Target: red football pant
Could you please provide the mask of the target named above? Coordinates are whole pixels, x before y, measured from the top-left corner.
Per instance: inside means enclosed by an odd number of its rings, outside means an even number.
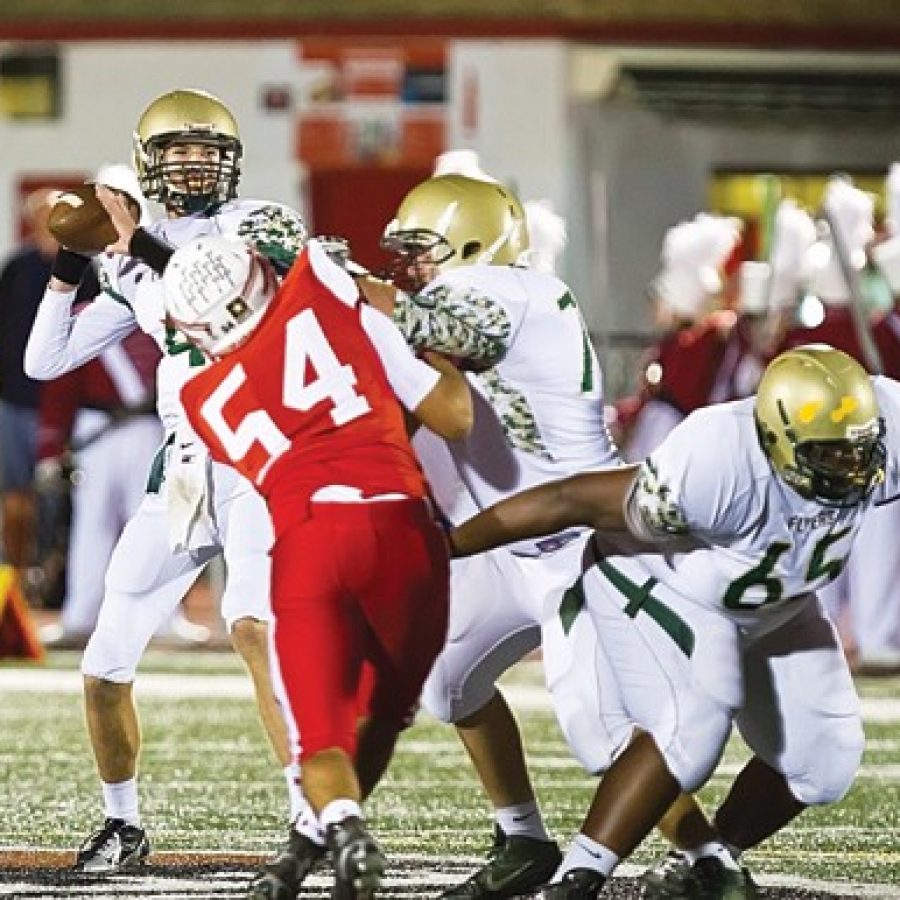
[[[365,503],[311,503],[311,517],[287,530],[273,546],[272,598],[275,617],[275,647],[290,707],[300,735],[301,760],[325,749],[338,747],[355,757],[357,718],[370,716],[396,725],[398,732],[412,719],[423,683],[447,637],[449,567],[446,543],[424,500]]]

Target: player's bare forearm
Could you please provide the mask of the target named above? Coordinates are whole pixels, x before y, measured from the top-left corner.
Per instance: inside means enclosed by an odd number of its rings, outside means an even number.
[[[441,373],[440,379],[432,390],[415,409],[415,417],[435,433],[448,440],[462,440],[471,432],[474,420],[474,410],[470,388],[465,377],[451,362],[440,355],[427,351],[423,355],[426,362]]]
[[[601,472],[585,473],[535,487],[507,499],[482,512],[453,530],[449,536],[454,556],[470,556],[515,541],[555,533],[570,527],[587,526],[599,530],[626,530],[627,525],[623,511],[623,504],[637,470],[637,466],[628,466]]]

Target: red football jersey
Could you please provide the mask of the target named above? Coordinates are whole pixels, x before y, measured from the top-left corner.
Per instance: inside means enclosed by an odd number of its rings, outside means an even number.
[[[344,485],[360,489],[364,497],[396,492],[416,499],[426,496],[426,483],[405,431],[402,409],[390,385],[382,361],[360,322],[360,300],[343,298],[321,280],[307,249],[298,257],[261,322],[247,342],[185,383],[180,395],[190,424],[210,449],[213,458],[234,466],[266,496],[277,534],[308,515],[309,498],[319,487]]]

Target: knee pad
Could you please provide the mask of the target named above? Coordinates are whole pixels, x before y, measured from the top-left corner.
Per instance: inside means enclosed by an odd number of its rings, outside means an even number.
[[[626,717],[599,715],[586,709],[571,697],[558,697],[554,695],[554,707],[558,723],[569,749],[588,774],[596,775],[605,772],[616,757],[627,745],[633,731],[633,723]]]
[[[227,574],[220,610],[229,632],[236,620],[246,617],[269,623],[272,619],[271,600],[271,559],[269,554],[273,543],[272,525],[265,503],[252,486],[235,473],[216,466],[216,484],[220,486],[222,499],[217,507],[216,517],[224,536],[223,549]]]
[[[138,664],[150,638],[138,640],[131,639],[123,640],[123,635],[110,633],[98,627],[91,636],[83,655],[80,668],[83,675],[117,683],[129,683],[134,681]]]
[[[243,555],[233,560],[226,555],[227,574],[225,587],[220,604],[220,611],[229,632],[233,629],[235,622],[243,618],[250,618],[265,623],[271,622],[273,618],[271,604],[271,564],[269,556],[265,553]]]
[[[468,704],[462,702],[462,689],[450,679],[443,652],[438,658],[424,684],[420,701],[422,706],[436,719],[446,724],[450,724],[473,713],[490,700],[494,690],[493,684],[485,697],[474,698],[470,695]]]
[[[145,595],[107,590],[96,625],[82,658],[81,669],[83,674],[115,682],[129,682],[134,680],[137,666],[154,633],[175,609],[183,592],[182,584],[177,580]]]
[[[511,633],[485,650],[481,643],[462,640],[449,642],[440,653],[423,687],[421,703],[428,712],[443,723],[455,723],[475,713],[491,700],[496,690],[496,682],[505,671],[540,644],[540,632],[536,626],[530,625]]]
[[[785,773],[789,788],[798,800],[808,806],[829,804],[840,801],[852,786],[863,756],[865,737],[861,722],[857,720],[851,723],[843,719],[837,719],[827,735],[823,735],[810,749],[817,752],[811,752],[800,769],[793,774]]]
[[[691,716],[689,728],[680,722],[670,732],[667,738],[662,736],[659,729],[655,729],[652,734],[669,770],[678,782],[683,792],[691,793],[702,787],[712,775],[721,757],[731,729],[731,717],[727,710],[709,707],[703,717]]]
[[[622,706],[614,673],[596,637],[593,624],[588,615],[579,615],[565,632],[558,617],[543,627],[543,654],[545,677],[559,726],[570,750],[589,774],[603,773],[629,741],[633,730],[633,722]]]

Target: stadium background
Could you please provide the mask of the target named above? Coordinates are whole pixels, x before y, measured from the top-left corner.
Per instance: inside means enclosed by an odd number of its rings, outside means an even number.
[[[744,2],[671,0],[517,0],[417,2],[394,0],[197,0],[189,4],[172,0],[2,0],[0,27],[0,251],[12,249],[21,230],[18,200],[37,184],[79,182],[102,162],[128,160],[135,117],[152,97],[175,86],[203,87],[222,97],[238,116],[247,152],[242,192],[303,208],[315,232],[348,234],[363,262],[377,263],[377,237],[404,189],[429,172],[435,153],[463,145],[478,150],[485,169],[515,187],[524,198],[547,197],[569,222],[570,242],[560,268],[581,300],[615,398],[633,384],[636,355],[653,334],[645,287],[655,272],[664,229],[703,208],[742,216],[750,227],[745,256],[762,254],[771,173],[814,209],[826,174],[841,169],[879,197],[887,165],[900,157],[900,10],[894,0]],[[279,829],[280,786],[256,727],[251,702],[205,683],[198,697],[147,697],[146,790],[156,795],[148,811],[160,849],[262,853]],[[95,803],[92,773],[72,683],[78,655],[59,653],[49,659],[50,682],[10,663],[0,675],[0,851],[64,849],[91,824]],[[752,860],[768,883],[786,885],[801,877],[795,896],[899,896],[900,717],[895,679],[861,685],[871,700],[865,773],[844,806],[807,817]],[[433,873],[440,858],[472,859],[485,842],[482,807],[451,735],[425,721],[410,735],[392,780],[375,800],[375,814],[389,824],[388,849]],[[545,707],[520,707],[534,751],[538,781],[554,829],[565,835],[576,827],[589,784],[567,757]],[[69,897],[80,889],[20,871],[21,857],[0,856],[0,897]],[[189,679],[242,677],[236,663],[196,653],[182,662],[149,658],[145,670]],[[112,887],[110,896],[207,896],[192,887]],[[204,810],[201,818],[183,815],[185,798]],[[537,674],[528,667],[515,677],[533,687]],[[208,896],[237,895],[237,881]],[[417,882],[397,895],[424,896]],[[411,777],[418,789],[407,795],[400,786]],[[712,801],[724,782],[716,781],[705,794]],[[728,758],[733,768],[742,751],[735,745]]]
[[[653,326],[645,293],[666,227],[704,208],[742,216],[752,227],[744,252],[750,258],[762,250],[752,226],[766,215],[766,195],[755,175],[766,171],[793,178],[792,192],[815,209],[826,173],[845,170],[878,195],[888,164],[900,155],[900,10],[892,0],[789,0],[778,2],[642,0],[525,2],[521,0],[418,2],[398,0],[258,0],[250,7],[240,0],[133,2],[61,0],[5,0],[0,11],[0,247],[7,247],[17,234],[17,195],[46,178],[79,180],[100,162],[128,160],[134,119],[148,101],[173,85],[203,86],[226,100],[238,118],[246,146],[244,195],[281,200],[303,208],[317,233],[347,233],[362,261],[373,262],[381,229],[405,189],[428,172],[437,151],[464,146],[478,150],[485,169],[515,187],[524,198],[548,198],[569,222],[570,241],[561,267],[584,307],[589,327],[605,358],[613,397],[629,387],[635,347],[645,343]]]

